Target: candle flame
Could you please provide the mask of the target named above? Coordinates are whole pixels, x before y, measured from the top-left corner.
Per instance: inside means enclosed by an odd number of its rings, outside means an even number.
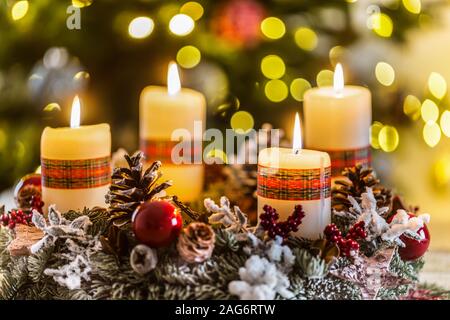
[[[295,121],[293,137],[293,151],[294,153],[298,153],[302,148],[302,138],[301,129],[300,118],[298,112],[297,112],[295,117]]]
[[[181,87],[181,85],[178,71],[177,64],[174,62],[170,62],[169,64],[167,77],[168,91],[169,95],[175,95],[180,91]]]
[[[333,85],[335,93],[341,94],[344,88],[344,78],[342,65],[339,63],[338,63],[335,68]]]
[[[80,125],[80,100],[78,96],[79,95],[76,95],[73,101],[71,113],[70,127],[73,128],[78,128]]]

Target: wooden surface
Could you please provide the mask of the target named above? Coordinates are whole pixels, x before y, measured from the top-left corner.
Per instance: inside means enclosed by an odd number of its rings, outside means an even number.
[[[9,244],[8,249],[12,256],[20,256],[29,255],[31,246],[43,238],[43,232],[39,229],[35,227],[30,227],[22,224],[18,224],[15,229],[16,233],[16,238]]]

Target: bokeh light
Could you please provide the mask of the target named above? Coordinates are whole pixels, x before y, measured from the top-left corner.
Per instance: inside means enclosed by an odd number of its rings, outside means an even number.
[[[316,80],[317,84],[319,87],[328,86],[332,86],[333,84],[333,82],[334,72],[330,70],[321,70],[317,75]]]
[[[421,103],[419,99],[413,95],[409,95],[405,98],[403,106],[403,112],[409,117],[413,120],[417,120],[420,118],[421,114]]]
[[[76,73],[73,78],[76,81],[82,81],[89,80],[90,78],[90,74],[88,72],[84,71],[80,71]]]
[[[332,48],[331,48],[329,52],[329,57],[331,65],[335,66],[336,64],[342,60],[346,50],[345,49],[344,47],[340,46],[336,46]]]
[[[423,103],[421,109],[421,113],[422,119],[426,122],[430,121],[435,122],[436,122],[439,116],[439,109],[437,105],[432,100],[428,99],[426,99]]]
[[[398,132],[396,128],[392,126],[386,125],[387,126],[383,126],[379,132],[378,139],[379,145],[382,150],[386,152],[392,152],[398,147],[399,141],[399,136]]]
[[[27,14],[29,7],[29,2],[25,0],[21,1],[19,1],[14,4],[11,9],[11,13],[12,19],[16,21],[21,19]]]
[[[198,20],[203,16],[204,12],[204,10],[201,4],[197,2],[192,1],[185,3],[180,9],[180,13],[190,16],[193,20],[197,21]]]
[[[379,134],[382,128],[384,127],[382,123],[377,121],[374,121],[370,128],[370,142],[371,146],[375,149],[380,149],[379,138]]]
[[[228,159],[226,154],[223,150],[216,148],[209,150],[205,156],[206,159],[205,160],[206,163],[212,163],[212,159],[216,159],[215,163],[220,164],[224,164],[228,163]],[[218,158],[221,161],[217,161]]]
[[[265,94],[268,99],[273,102],[280,102],[286,99],[288,95],[288,88],[286,84],[281,80],[271,80],[266,83],[265,88]]]
[[[52,103],[50,103],[46,105],[43,109],[44,112],[61,111],[61,108],[59,104],[54,102]]]
[[[446,95],[447,91],[447,85],[446,81],[443,76],[438,73],[434,72],[432,72],[429,77],[428,80],[428,87],[432,95],[439,99],[441,99]]]
[[[189,16],[185,14],[178,14],[173,17],[172,18],[169,23],[169,28],[172,33],[179,36],[184,36],[189,34],[193,31],[195,24],[193,19]]]
[[[313,86],[305,79],[301,78],[295,78],[291,83],[290,88],[290,92],[293,98],[298,101],[303,101],[304,93]]]
[[[450,111],[446,110],[442,113],[440,120],[440,123],[441,129],[445,136],[450,137]]]
[[[412,13],[417,14],[419,14],[421,11],[421,0],[402,0],[403,6],[404,4],[405,9]]]
[[[93,0],[72,0],[72,5],[75,7],[81,8],[89,6],[92,4]]]
[[[389,86],[392,85],[395,79],[395,71],[391,65],[385,62],[378,62],[375,69],[375,74],[376,78],[381,84],[385,86]]]
[[[182,47],[177,53],[176,58],[178,64],[184,68],[188,68],[187,69],[195,67],[200,62],[201,58],[201,54],[200,50],[193,46],[190,45]]]
[[[285,65],[283,61],[279,56],[275,55],[269,55],[265,57],[264,57],[261,62],[261,70],[264,76],[265,76],[270,79],[277,79],[282,77],[285,73]]]
[[[450,182],[450,156],[449,154],[445,154],[445,155],[441,157],[434,163],[433,168],[433,172],[434,180],[437,184],[439,187],[443,187],[447,186]]]
[[[423,137],[427,145],[433,148],[434,147],[438,144],[441,138],[441,131],[439,126],[436,122],[430,121],[428,121],[425,125],[423,129]]]
[[[137,17],[132,20],[129,25],[128,30],[129,34],[132,38],[139,39],[145,38],[149,36],[152,32],[154,28],[154,23],[152,19],[148,17]]]
[[[239,111],[235,113],[234,113],[230,121],[231,128],[237,133],[241,134],[245,134],[246,133],[253,128],[254,124],[254,120],[252,115],[249,113],[245,111]]]
[[[294,36],[296,44],[302,49],[307,51],[311,51],[315,49],[317,47],[318,41],[318,37],[316,33],[311,29],[307,27],[301,27],[296,30]]]
[[[276,17],[268,17],[261,22],[261,31],[263,35],[270,39],[278,39],[284,36],[286,29],[284,22],[280,19]]]
[[[382,37],[389,37],[392,35],[393,29],[394,28],[392,19],[386,14],[384,13],[376,13],[369,16],[367,23],[368,28],[373,30],[376,34]]]

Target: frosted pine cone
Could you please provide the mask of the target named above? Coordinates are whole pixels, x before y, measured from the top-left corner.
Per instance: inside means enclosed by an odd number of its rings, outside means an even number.
[[[178,240],[177,247],[179,253],[183,260],[189,263],[199,263],[204,261],[210,258],[212,254],[214,248],[215,238],[215,234],[212,228],[208,225],[204,223],[198,222],[193,222],[188,225],[180,236]]]

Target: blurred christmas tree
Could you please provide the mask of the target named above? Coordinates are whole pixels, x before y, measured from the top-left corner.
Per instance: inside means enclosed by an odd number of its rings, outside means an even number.
[[[388,106],[402,104],[405,94],[399,85],[389,87],[393,75],[389,63],[377,65],[377,77],[360,72],[360,68],[370,56],[351,57],[352,48],[364,40],[403,43],[407,30],[426,24],[438,2],[426,5],[419,0],[382,0],[378,1],[356,0],[266,0],[199,0],[195,2],[162,0],[133,0],[123,1],[89,0],[56,1],[52,0],[19,1],[2,0],[0,7],[0,190],[11,185],[21,175],[37,167],[39,163],[39,140],[42,127],[67,125],[73,96],[80,93],[84,102],[82,123],[109,122],[112,126],[114,147],[124,146],[131,151],[137,148],[137,125],[139,93],[147,84],[165,84],[167,62],[174,59],[181,65],[183,85],[202,91],[207,96],[209,112],[208,127],[226,128],[231,126],[258,127],[269,120],[276,127],[285,127],[301,105],[303,93],[310,86],[330,84],[335,63],[342,60],[346,68],[347,82],[370,86],[374,94],[374,119],[381,120],[387,117],[393,123],[409,119],[404,113],[392,114]],[[77,14],[79,8],[80,29],[68,29],[67,22]],[[414,109],[410,112],[413,116],[418,111]],[[378,80],[376,87],[370,83]]]

